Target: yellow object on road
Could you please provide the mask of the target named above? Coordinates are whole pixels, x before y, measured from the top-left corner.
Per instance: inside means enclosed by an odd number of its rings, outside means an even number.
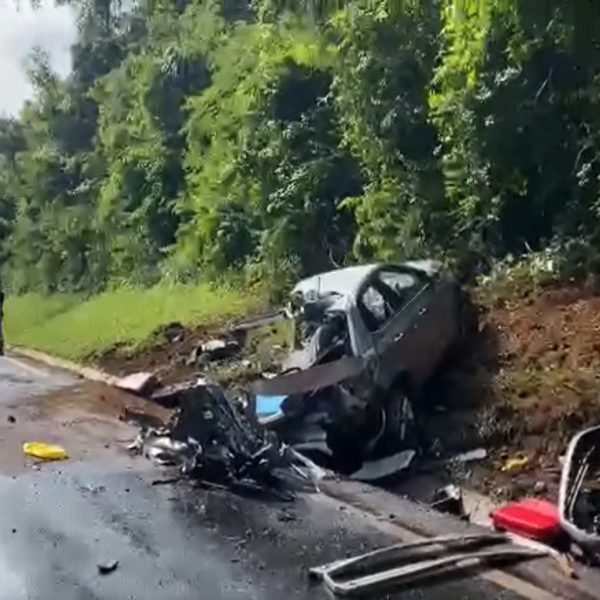
[[[507,459],[501,469],[502,472],[511,473],[517,473],[522,471],[529,466],[530,460],[526,455],[522,457],[515,457]]]
[[[63,460],[69,458],[67,452],[60,446],[48,444],[40,442],[29,442],[23,444],[23,451],[26,455],[45,460]]]

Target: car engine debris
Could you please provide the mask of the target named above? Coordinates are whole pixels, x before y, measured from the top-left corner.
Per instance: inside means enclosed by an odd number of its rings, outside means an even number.
[[[257,487],[274,491],[285,490],[302,485],[314,488],[327,473],[310,460],[288,446],[282,444],[274,434],[252,424],[227,396],[222,388],[200,380],[193,385],[179,389],[179,406],[169,423],[162,427],[144,427],[128,450],[144,455],[158,465],[179,467],[183,474],[193,478],[231,486]]]

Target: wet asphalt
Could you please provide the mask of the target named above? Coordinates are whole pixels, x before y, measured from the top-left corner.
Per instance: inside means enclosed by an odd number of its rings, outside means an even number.
[[[276,600],[324,599],[330,597],[321,586],[308,582],[308,567],[399,541],[335,500],[316,494],[303,496],[290,503],[261,498],[236,496],[227,491],[199,489],[187,483],[155,484],[167,476],[142,458],[130,457],[123,448],[136,431],[118,418],[121,402],[137,408],[145,403],[56,372],[0,357],[0,599],[81,600],[103,599]],[[494,598],[510,600],[520,597],[473,575],[459,580],[445,581],[376,598],[429,599],[433,600]],[[21,455],[21,443],[35,435],[37,440],[61,443],[73,456],[67,461],[40,465]],[[99,574],[98,565],[119,561],[116,569],[108,574]]]

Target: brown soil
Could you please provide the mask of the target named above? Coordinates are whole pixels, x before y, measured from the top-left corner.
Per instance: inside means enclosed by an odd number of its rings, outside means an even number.
[[[481,336],[483,351],[472,359],[488,371],[490,376],[488,392],[478,412],[477,427],[493,453],[481,476],[480,483],[488,491],[513,497],[529,493],[536,482],[542,481],[547,489],[546,495],[555,496],[560,469],[558,458],[564,453],[570,437],[583,428],[600,423],[600,298],[575,287],[546,291],[510,301],[495,299],[485,314]],[[511,475],[499,472],[500,465],[513,456],[526,456],[530,462],[521,474]]]
[[[156,332],[154,336],[154,344],[138,353],[125,353],[121,347],[116,347],[95,360],[96,365],[109,373],[120,376],[143,371],[152,372],[157,376],[162,384],[167,385],[185,380],[197,375],[199,370],[197,366],[186,364],[186,361],[192,352],[203,342],[222,335],[221,327],[216,326],[204,326],[199,328],[182,331],[180,339],[176,335],[174,340],[161,331]]]
[[[233,337],[228,324],[204,326],[193,329],[184,329],[180,324],[171,324],[153,334],[153,343],[143,350],[133,353],[117,346],[100,357],[95,357],[93,361],[99,368],[113,375],[122,376],[138,372],[152,372],[163,386],[190,380],[201,375],[209,378],[226,387],[233,385],[242,386],[259,378],[263,371],[270,370],[280,363],[283,355],[287,354],[277,331],[267,326],[257,329],[246,340],[242,337]],[[214,339],[236,341],[240,344],[240,351],[228,359],[215,361],[189,360],[202,344]],[[249,315],[248,321],[264,318],[264,316]]]

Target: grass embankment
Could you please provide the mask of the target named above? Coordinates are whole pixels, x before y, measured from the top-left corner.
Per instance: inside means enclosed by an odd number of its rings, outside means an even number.
[[[138,349],[151,342],[154,332],[163,325],[174,322],[187,326],[197,326],[239,317],[261,308],[260,299],[230,286],[221,286],[203,283],[195,286],[161,284],[148,289],[117,289],[87,298],[73,294],[62,294],[50,296],[31,294],[8,298],[5,308],[5,336],[8,344],[29,347],[74,360],[81,360],[101,353],[117,345],[132,349]]]

